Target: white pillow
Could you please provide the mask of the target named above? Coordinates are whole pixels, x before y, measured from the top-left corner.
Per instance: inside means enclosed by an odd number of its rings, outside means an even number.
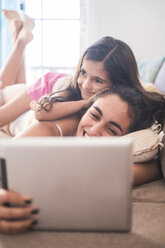
[[[136,163],[140,162],[145,162],[149,161],[154,158],[159,154],[160,148],[161,147],[163,147],[163,143],[161,143],[162,137],[162,131],[159,135],[157,131],[158,130],[152,130],[152,128],[147,128],[149,129],[144,129],[139,131],[133,132],[121,137],[122,139],[126,137],[128,137],[132,139],[133,143],[133,162]]]

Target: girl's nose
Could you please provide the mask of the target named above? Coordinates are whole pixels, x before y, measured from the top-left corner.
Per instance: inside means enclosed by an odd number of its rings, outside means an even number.
[[[88,78],[84,80],[83,85],[82,84],[83,89],[91,89],[91,80]]]
[[[90,129],[90,132],[91,136],[102,136],[102,127],[101,123],[95,123],[95,125],[94,123]]]

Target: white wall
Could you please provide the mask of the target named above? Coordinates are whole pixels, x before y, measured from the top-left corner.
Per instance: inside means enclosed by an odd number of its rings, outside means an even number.
[[[84,37],[82,43],[82,49],[83,49],[95,41],[103,36],[112,36],[116,38],[120,39],[126,42],[132,49],[137,59],[144,59],[165,55],[165,0],[82,0],[86,2],[86,7],[85,12],[82,16],[84,20],[83,23],[83,31],[85,26],[86,28],[82,35]]]

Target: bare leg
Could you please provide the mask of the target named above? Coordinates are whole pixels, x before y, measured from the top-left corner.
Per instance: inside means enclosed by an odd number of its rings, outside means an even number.
[[[3,13],[7,19],[9,23],[12,32],[13,44],[13,48],[12,52],[7,61],[5,66],[4,66],[0,75],[0,79],[3,83],[1,92],[4,105],[0,107],[0,127],[2,127],[14,120],[26,111],[30,109],[29,103],[30,105],[31,100],[27,93],[26,84],[21,85],[19,84],[15,85],[18,79],[22,78],[24,72],[22,69],[24,68],[23,61],[23,53],[26,46],[33,38],[32,34],[32,30],[34,26],[34,22],[30,17],[25,16],[23,24],[21,21],[17,12],[13,11],[3,11]]]
[[[26,16],[25,15],[24,23],[22,23],[18,14],[16,11],[11,11],[3,10],[3,13],[7,20],[9,24],[11,30],[13,41],[13,48],[12,52],[7,61],[5,65],[2,69],[0,75],[0,79],[3,83],[1,87],[3,88],[4,87],[12,84],[19,83],[25,83],[25,73],[24,66],[23,53],[26,46],[33,38],[32,34],[31,32],[34,26],[34,21],[30,18]]]
[[[22,22],[20,17],[18,13],[18,12],[11,10],[2,10],[2,12],[6,18],[6,19],[8,22],[11,32],[12,40],[13,44],[13,48],[14,46],[16,41],[18,37],[18,35],[23,26],[23,22]],[[26,83],[25,71],[23,55],[22,54],[22,58],[20,58],[20,69],[19,67],[18,72],[16,70],[16,76],[14,82],[17,83]]]
[[[16,40],[20,30],[21,30],[23,24],[19,15],[17,11],[11,10],[4,10],[6,9],[2,10],[2,12],[8,23],[10,28],[12,39],[13,44],[14,44]]]
[[[2,10],[2,12],[6,19],[9,25],[11,33],[13,46],[12,52],[8,59],[7,60],[1,71],[0,78],[3,84],[2,87],[4,87],[7,85],[11,84],[15,84],[19,68],[22,62],[22,55],[18,61],[14,60],[13,58],[15,54],[15,49],[17,49],[17,47],[15,45],[18,35],[23,25],[23,24],[18,13],[16,11],[10,10]]]
[[[34,20],[25,15],[24,18],[23,28],[22,29],[20,33],[18,38],[27,39],[28,37],[28,44],[33,38],[32,31],[34,27]],[[22,62],[17,75],[16,82],[16,83],[20,84],[18,83],[24,83],[26,82],[25,71],[24,59],[22,55]]]

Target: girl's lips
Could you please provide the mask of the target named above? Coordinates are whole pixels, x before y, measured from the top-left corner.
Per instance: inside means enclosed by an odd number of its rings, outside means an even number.
[[[81,91],[82,95],[91,96],[95,94],[89,91],[84,90],[82,89]]]
[[[83,137],[89,137],[90,136],[84,129],[83,132]]]

